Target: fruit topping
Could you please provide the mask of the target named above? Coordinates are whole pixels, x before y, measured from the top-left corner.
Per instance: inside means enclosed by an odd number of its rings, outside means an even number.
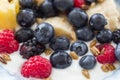
[[[23,10],[25,8],[34,9],[36,5],[35,0],[19,0],[20,5]]]
[[[101,54],[97,56],[97,58],[98,62],[103,64],[108,63],[112,64],[113,63],[116,61],[115,50],[115,49],[112,45],[105,43],[107,44],[101,44],[96,46],[99,50],[101,53]]]
[[[120,60],[120,43],[116,46],[115,50],[115,54],[119,62]]]
[[[83,27],[87,24],[88,20],[88,16],[85,11],[79,8],[75,8],[71,11],[70,12],[68,15],[68,19],[72,25],[73,24],[76,28],[80,28]]]
[[[70,43],[69,38],[68,40],[65,36],[61,36],[56,38],[55,38],[51,40],[50,47],[51,48],[56,51],[59,50],[68,50],[70,45]]]
[[[35,56],[33,57],[32,57],[26,61],[23,65],[21,70],[21,74],[25,77],[30,78],[28,77],[38,78],[42,78],[40,79],[47,78],[50,76],[52,70],[52,66],[49,60],[40,56]]]
[[[15,29],[17,25],[16,18],[16,16],[19,10],[19,1],[17,0],[11,0],[13,1],[9,0],[0,0],[0,30],[3,29],[1,30],[6,29],[16,30]]]
[[[72,0],[54,0],[53,3],[56,9],[62,12],[70,11],[73,7],[74,5],[74,1]]]
[[[15,40],[14,32],[11,30],[5,29],[7,30],[0,31],[0,53],[12,53],[18,50],[19,46],[18,42]]]
[[[75,42],[71,45],[70,50],[76,52],[76,55],[77,53],[80,57],[81,56],[87,53],[88,52],[88,48],[86,44],[84,42],[80,41],[77,41]]]
[[[42,14],[41,17],[51,17],[56,15],[56,11],[54,7],[53,6],[52,1],[48,0],[45,0],[38,8],[38,12],[37,10],[39,16],[39,14]]]
[[[66,68],[70,66],[72,62],[72,59],[68,53],[63,51],[55,51],[50,57],[50,61],[53,67],[55,68],[62,69]]]
[[[113,32],[113,42],[117,44],[120,42],[120,29],[116,30]]]
[[[28,40],[28,41],[23,43],[23,44],[20,48],[20,55],[24,56],[23,57],[23,58],[27,58],[27,59],[31,57],[36,55],[40,55],[41,53],[45,51],[45,46],[41,44],[38,44],[35,38],[34,38],[30,40]]]
[[[94,56],[90,55],[85,55],[87,56],[83,56],[80,60],[79,63],[82,68],[87,69],[93,69],[94,68],[96,64],[96,60]]]
[[[112,31],[111,31],[107,29],[105,29],[101,30],[97,35],[96,38],[98,42],[103,43],[108,43],[112,41]]]
[[[32,9],[24,9],[20,11],[19,12],[17,15],[17,20],[18,24],[22,27],[31,27],[35,22],[35,15]]]
[[[76,33],[77,37],[79,40],[88,41],[92,40],[94,37],[94,33],[91,29],[87,27],[83,27],[83,28],[77,30]]]
[[[74,6],[79,8],[83,6],[84,4],[85,6],[85,0],[74,0]]]
[[[104,28],[107,23],[107,22],[103,14],[97,13],[93,15],[92,15],[89,22],[90,27],[94,30],[96,30],[100,31],[100,30],[104,29]]]
[[[42,24],[38,24],[36,30],[35,28],[34,34],[38,42],[42,44],[46,44],[50,42],[52,38],[53,40],[54,36],[54,29],[52,25],[48,23],[40,23]]]
[[[33,35],[33,30],[32,30],[28,28],[23,28],[19,29],[17,32],[16,30],[15,37],[15,38],[19,43],[28,41],[28,40],[33,38],[34,34]]]

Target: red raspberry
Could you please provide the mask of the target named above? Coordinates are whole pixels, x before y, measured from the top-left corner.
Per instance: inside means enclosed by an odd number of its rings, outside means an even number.
[[[74,6],[77,7],[83,7],[81,6],[85,4],[85,0],[74,0]]]
[[[112,45],[108,44],[101,44],[96,46],[101,52],[103,48],[104,49],[103,53],[97,56],[97,58],[98,62],[103,63],[101,64],[108,63],[114,63],[116,61],[115,52],[114,54],[115,49]]]
[[[39,78],[44,79],[42,78],[46,78],[50,76],[52,70],[52,66],[49,60],[40,56],[35,56],[30,58],[29,57],[28,61],[26,61],[23,65],[21,70],[21,74],[25,77],[29,78],[30,77]]]
[[[7,29],[0,32],[0,53],[13,53],[13,52],[18,50],[19,46],[18,42],[15,40],[14,32],[10,30]]]

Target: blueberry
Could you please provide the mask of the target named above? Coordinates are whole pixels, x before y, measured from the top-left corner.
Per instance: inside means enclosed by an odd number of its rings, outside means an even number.
[[[35,22],[35,16],[33,10],[29,9],[24,9],[20,11],[17,15],[17,20],[18,24],[22,27],[31,27]]]
[[[90,69],[94,68],[95,64],[96,64],[96,60],[94,56],[90,55],[85,55],[87,56],[83,56],[80,60],[79,63],[82,68],[86,69]]]
[[[86,25],[88,21],[88,16],[85,11],[79,8],[75,8],[71,11],[70,12],[68,15],[68,19],[72,25],[73,24],[76,28],[80,28]]]
[[[96,0],[85,0],[85,3],[88,5],[90,5],[94,2],[96,2]]]
[[[52,1],[48,0],[45,0],[38,8],[38,14],[39,12],[42,16],[40,17],[52,17],[56,15],[56,11],[53,6]]]
[[[88,41],[92,40],[94,37],[94,33],[90,28],[86,27],[83,28],[79,29],[76,31],[77,38],[80,40],[87,41]]]
[[[115,51],[115,55],[119,62],[120,60],[120,43],[116,46]]]
[[[97,41],[101,43],[108,43],[112,41],[112,31],[111,31],[107,29],[103,29],[105,30],[101,30],[96,36]]]
[[[33,35],[33,30],[32,30],[28,28],[22,28],[18,30],[18,32],[17,30],[15,34],[15,38],[19,43],[23,42],[27,42],[26,41],[33,38],[34,34]]]
[[[62,12],[66,12],[67,10],[67,12],[71,10],[73,8],[74,4],[74,0],[54,0],[53,3],[57,10],[61,11]]]
[[[71,45],[70,50],[76,52],[77,55],[81,56],[87,53],[88,52],[88,48],[86,44],[84,42],[80,41],[77,41],[75,42]]]
[[[104,29],[104,27],[107,23],[106,19],[105,19],[104,15],[100,14],[101,13],[97,13],[93,15],[92,15],[89,22],[90,27],[94,30],[98,30],[99,31],[103,29]]]
[[[63,51],[57,51],[53,53],[50,57],[50,61],[53,67],[55,68],[62,69],[66,68],[70,66],[72,62],[72,58],[68,55],[69,54]]]
[[[33,56],[42,54],[45,50],[45,46],[41,44],[38,43],[34,37],[33,39],[31,39],[23,43],[20,48],[20,55],[24,58],[28,59]]]
[[[46,22],[39,24],[38,25],[36,29],[35,28],[34,34],[38,42],[42,44],[46,44],[50,42],[52,38],[53,40],[54,36],[54,29],[52,25],[48,23],[44,23]]]
[[[120,29],[113,31],[113,42],[117,44],[120,43]]]
[[[68,50],[70,45],[70,43],[69,38],[68,40],[65,36],[62,36],[55,38],[51,41],[50,45],[50,49],[51,48],[56,51],[57,50]]]
[[[34,0],[19,0],[21,8],[23,9],[26,8],[34,9],[36,5],[36,4]]]

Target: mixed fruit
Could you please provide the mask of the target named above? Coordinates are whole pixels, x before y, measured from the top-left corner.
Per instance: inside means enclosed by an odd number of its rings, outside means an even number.
[[[18,50],[20,43],[20,54],[24,59],[28,59],[23,65],[21,69],[21,74],[25,77],[29,78],[30,77],[41,78],[45,78],[49,77],[52,71],[52,67],[59,69],[63,69],[69,67],[72,63],[72,57],[69,55],[68,50],[72,52],[75,52],[78,56],[82,56],[79,62],[79,65],[84,69],[88,69],[86,70],[92,69],[94,68],[97,62],[104,64],[108,63],[110,64],[114,64],[116,60],[120,60],[120,34],[120,30],[117,30],[113,32],[109,30],[104,28],[107,24],[107,20],[105,18],[103,14],[97,13],[91,16],[89,20],[88,15],[84,10],[84,6],[89,6],[93,3],[97,3],[100,1],[94,0],[45,0],[40,4],[36,4],[40,1],[34,0],[19,0],[20,6],[20,10],[17,15],[16,17],[18,25],[22,27],[18,30],[14,32],[11,30],[6,29],[1,31],[0,34],[0,53],[12,53]],[[74,30],[76,34],[78,40],[72,42],[69,38],[64,35],[56,36],[54,27],[50,23],[44,22],[43,22],[39,24],[38,23],[36,27],[33,26],[36,22],[36,19],[39,18],[45,19],[47,18],[56,16],[64,13],[65,16],[67,16],[68,21],[74,26]],[[100,54],[95,56],[91,54],[92,55],[86,55],[89,49],[86,43],[84,43],[93,40],[95,37],[98,42],[98,44],[94,46],[100,51]],[[52,54],[50,56],[50,60],[47,59],[40,56],[43,52],[44,53],[48,46],[53,50]],[[117,44],[117,47],[115,48],[111,45],[111,41],[112,41]],[[30,29],[32,28],[32,25],[35,29]],[[8,26],[11,27],[11,25]]]

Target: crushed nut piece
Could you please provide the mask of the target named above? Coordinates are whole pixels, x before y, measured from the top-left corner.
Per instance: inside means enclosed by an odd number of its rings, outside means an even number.
[[[85,10],[88,10],[89,8],[89,6],[87,5],[82,5],[81,8]]]
[[[90,49],[94,56],[95,55],[96,56],[100,54],[101,52],[94,46],[90,48]]]
[[[37,4],[37,6],[39,6],[46,0],[35,0],[35,1]]]
[[[103,3],[105,0],[97,0],[99,3]]]
[[[53,78],[49,77],[44,80],[53,80],[51,79]]]
[[[101,69],[105,72],[112,71],[116,69],[116,67],[112,64],[103,64],[101,67]]]
[[[70,52],[70,55],[73,59],[78,60],[79,56],[74,52]]]
[[[90,75],[88,71],[89,70],[82,70],[82,74],[88,79],[90,79]]]
[[[43,21],[43,19],[41,18],[37,18],[36,21],[38,23],[42,23]]]
[[[103,54],[105,50],[105,48],[103,48],[100,53],[101,54]]]
[[[47,55],[50,55],[53,51],[49,48],[48,47],[45,51],[46,56]]]
[[[96,3],[94,1],[90,6],[91,8],[95,7]]]
[[[6,60],[2,59],[4,58],[0,56],[0,62],[4,63],[2,64],[7,64]]]
[[[89,46],[92,47],[96,45],[97,44],[97,40],[93,40],[90,44]]]
[[[7,54],[1,54],[1,55],[5,61],[11,61],[11,59],[9,55]]]

